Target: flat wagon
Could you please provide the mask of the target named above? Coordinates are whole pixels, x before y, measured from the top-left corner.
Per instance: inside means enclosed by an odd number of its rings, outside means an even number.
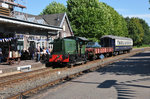
[[[86,51],[88,55],[88,59],[93,60],[99,58],[101,59],[107,56],[112,55],[113,51],[113,47],[101,47],[98,43],[94,42],[89,42],[87,46]]]

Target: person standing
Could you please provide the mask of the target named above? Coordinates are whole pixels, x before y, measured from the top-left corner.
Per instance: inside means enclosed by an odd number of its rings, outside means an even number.
[[[37,61],[40,61],[40,48],[41,50],[40,45],[37,49]]]
[[[50,55],[50,51],[48,47],[46,50],[46,54]]]
[[[29,50],[30,58],[30,59],[34,59],[34,49],[31,45],[28,50]]]
[[[31,46],[28,48],[30,60],[31,58],[32,60],[31,56],[32,58],[31,51],[32,50]]]
[[[2,61],[3,56],[2,52],[2,48],[0,48],[0,64]]]

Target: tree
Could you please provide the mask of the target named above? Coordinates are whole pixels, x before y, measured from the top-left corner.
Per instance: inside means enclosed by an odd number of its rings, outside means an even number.
[[[67,3],[68,15],[72,25],[73,30],[75,35],[80,36],[86,37],[89,38],[97,40],[95,38],[96,35],[99,31],[99,22],[100,22],[98,18],[99,12],[99,1],[97,0],[68,0]]]
[[[100,3],[99,0],[68,0],[67,3],[68,15],[71,22],[72,27],[75,35],[79,36],[83,36],[93,40],[98,41],[102,35],[109,35],[107,34],[122,36],[126,36],[128,35],[128,31],[126,22],[123,17],[116,12],[113,8],[104,3]]]
[[[129,37],[133,38],[134,42],[135,45],[146,44],[150,44],[150,38],[149,40],[150,36],[150,28],[146,22],[145,20],[138,18],[130,18],[129,17],[125,18],[125,19],[128,24],[127,25],[129,32]]]
[[[67,12],[67,9],[63,4],[55,2],[54,0],[53,2],[48,5],[41,13],[41,15],[44,14],[49,14],[62,13]]]
[[[150,28],[148,24],[147,22],[146,24],[146,21],[142,19],[139,19],[144,31],[144,38],[143,36],[144,40],[143,38],[143,44],[150,44],[150,38],[149,40],[150,36]]]
[[[112,26],[108,28],[112,29],[109,31],[109,34],[119,36],[128,36],[128,33],[127,24],[124,18],[122,17],[124,16],[119,15],[119,13],[118,12],[114,10],[115,9],[111,7],[107,5],[106,5],[108,9],[107,14],[108,16],[109,14],[109,18],[106,20],[109,20],[109,25],[110,25]]]
[[[133,39],[134,45],[141,45],[143,40],[144,35],[144,31],[139,19],[137,18],[130,18],[132,19],[126,18],[127,22],[128,22],[128,26],[129,36],[130,37]]]

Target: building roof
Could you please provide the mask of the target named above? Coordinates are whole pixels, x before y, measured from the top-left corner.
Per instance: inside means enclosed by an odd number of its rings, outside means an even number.
[[[65,14],[66,13],[61,13],[59,14],[53,14],[45,15],[41,15],[42,18],[46,20],[46,21],[49,25],[56,26],[60,27],[62,21]]]
[[[71,32],[72,33],[73,33],[70,23],[68,17],[66,13],[51,14],[45,15],[34,15],[20,12],[16,11],[14,13],[14,18],[22,18],[22,20],[29,21],[41,24],[45,24],[46,25],[58,27],[62,28],[63,23],[66,18],[68,25],[68,26]]]
[[[43,17],[35,15],[24,13],[16,11],[14,11],[14,13],[13,17],[18,19],[22,19],[23,20],[37,23],[42,24],[49,25],[43,18]],[[51,25],[50,24],[50,26],[51,26]],[[53,26],[53,25],[52,24],[52,26]]]
[[[46,24],[43,24],[32,22],[25,20],[14,18],[9,17],[0,15],[0,22],[5,23],[12,23],[18,25],[27,26],[32,27],[45,29],[52,30],[62,30],[62,28],[54,26],[50,26]]]
[[[70,23],[68,17],[66,13],[58,13],[56,14],[52,14],[44,15],[40,15],[49,25],[54,26],[62,27],[63,23],[65,19],[67,20],[68,26],[71,32],[72,33],[73,33]]]

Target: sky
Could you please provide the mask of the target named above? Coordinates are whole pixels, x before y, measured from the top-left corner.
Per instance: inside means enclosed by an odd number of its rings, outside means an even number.
[[[109,5],[115,9],[119,14],[124,16],[125,17],[138,17],[144,19],[149,25],[150,27],[150,10],[148,9],[150,6],[149,2],[148,1],[150,0],[100,0],[98,1],[103,2]],[[67,5],[66,1],[68,0],[24,0],[24,2],[18,2],[21,3],[26,6],[27,6],[27,9],[18,9],[16,10],[22,11],[26,13],[27,13],[31,14],[36,15],[40,14],[47,5],[53,1],[55,1],[61,3],[62,3],[66,6]]]

